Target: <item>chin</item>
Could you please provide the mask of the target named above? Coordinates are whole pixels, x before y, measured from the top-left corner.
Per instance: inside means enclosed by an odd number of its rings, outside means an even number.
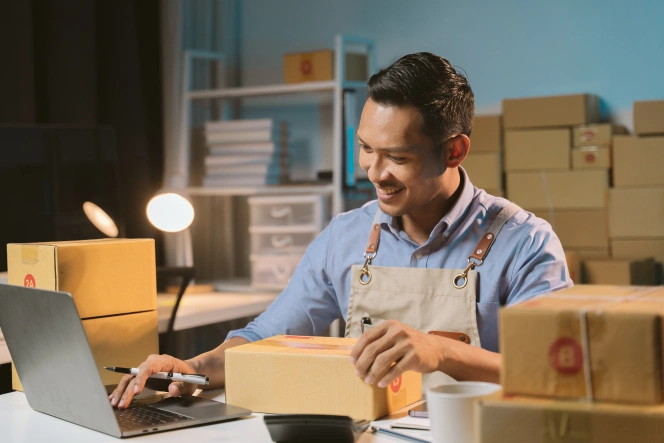
[[[390,216],[395,217],[400,217],[404,215],[408,212],[405,208],[400,207],[388,206],[384,203],[378,199],[379,208],[380,208],[382,212]]]

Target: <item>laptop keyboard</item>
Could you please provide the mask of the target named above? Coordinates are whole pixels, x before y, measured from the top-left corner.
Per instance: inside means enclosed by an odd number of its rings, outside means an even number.
[[[161,425],[184,421],[193,419],[193,418],[172,412],[159,409],[142,404],[132,404],[126,409],[114,409],[116,418],[121,427],[128,430],[139,428],[155,427]]]

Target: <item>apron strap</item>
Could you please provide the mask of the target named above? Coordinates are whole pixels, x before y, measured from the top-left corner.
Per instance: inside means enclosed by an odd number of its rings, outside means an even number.
[[[375,256],[378,246],[380,238],[380,222],[381,212],[379,207],[373,220],[371,231],[367,245],[365,251],[365,258]]]
[[[469,261],[471,258],[479,261],[478,265],[482,264],[498,234],[507,221],[517,212],[521,209],[518,205],[511,203],[503,208],[491,225],[487,233],[481,239],[471,255],[470,254]]]

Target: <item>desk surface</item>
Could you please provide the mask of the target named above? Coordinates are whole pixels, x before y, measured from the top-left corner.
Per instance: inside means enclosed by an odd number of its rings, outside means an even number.
[[[277,296],[277,293],[227,292],[215,292],[213,293],[201,293],[185,294],[180,305],[174,327],[176,331],[246,317],[257,315],[263,312]],[[166,331],[176,296],[171,294],[159,294],[157,298],[158,312],[158,329],[161,334]],[[0,364],[10,362],[10,356],[5,342],[0,331]]]
[[[29,406],[25,396],[22,392],[14,392],[0,396],[0,434],[2,441],[17,443],[27,443],[48,441],[50,443],[104,443],[121,441],[115,438],[59,419],[33,410]],[[263,414],[255,413],[251,417],[228,422],[135,437],[130,441],[143,442],[179,442],[188,441],[197,443],[210,442],[236,442],[267,443],[272,441],[262,418]],[[359,443],[392,443],[400,441],[390,437],[366,433],[360,438]],[[200,395],[223,402],[223,391],[210,391]]]

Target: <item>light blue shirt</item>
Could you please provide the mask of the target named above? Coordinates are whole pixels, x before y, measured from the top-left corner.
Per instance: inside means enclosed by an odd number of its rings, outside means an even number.
[[[372,201],[361,208],[337,215],[307,249],[288,285],[267,310],[244,328],[230,332],[228,338],[238,336],[254,341],[279,334],[308,335],[321,335],[335,318],[346,318],[351,286],[351,266],[364,264],[363,256],[373,219],[378,209],[378,202]],[[482,266],[475,268],[479,273],[479,294],[477,300],[477,320],[482,348],[498,352],[498,307],[523,301],[544,293],[572,286],[562,246],[549,223],[524,210],[520,210],[503,226]],[[434,228],[427,242],[420,246],[399,229],[396,218],[383,213],[381,217],[381,235],[377,256],[371,263],[376,266],[465,269],[469,256],[497,215],[508,202],[473,186],[461,167],[464,183],[460,197],[453,207]]]

